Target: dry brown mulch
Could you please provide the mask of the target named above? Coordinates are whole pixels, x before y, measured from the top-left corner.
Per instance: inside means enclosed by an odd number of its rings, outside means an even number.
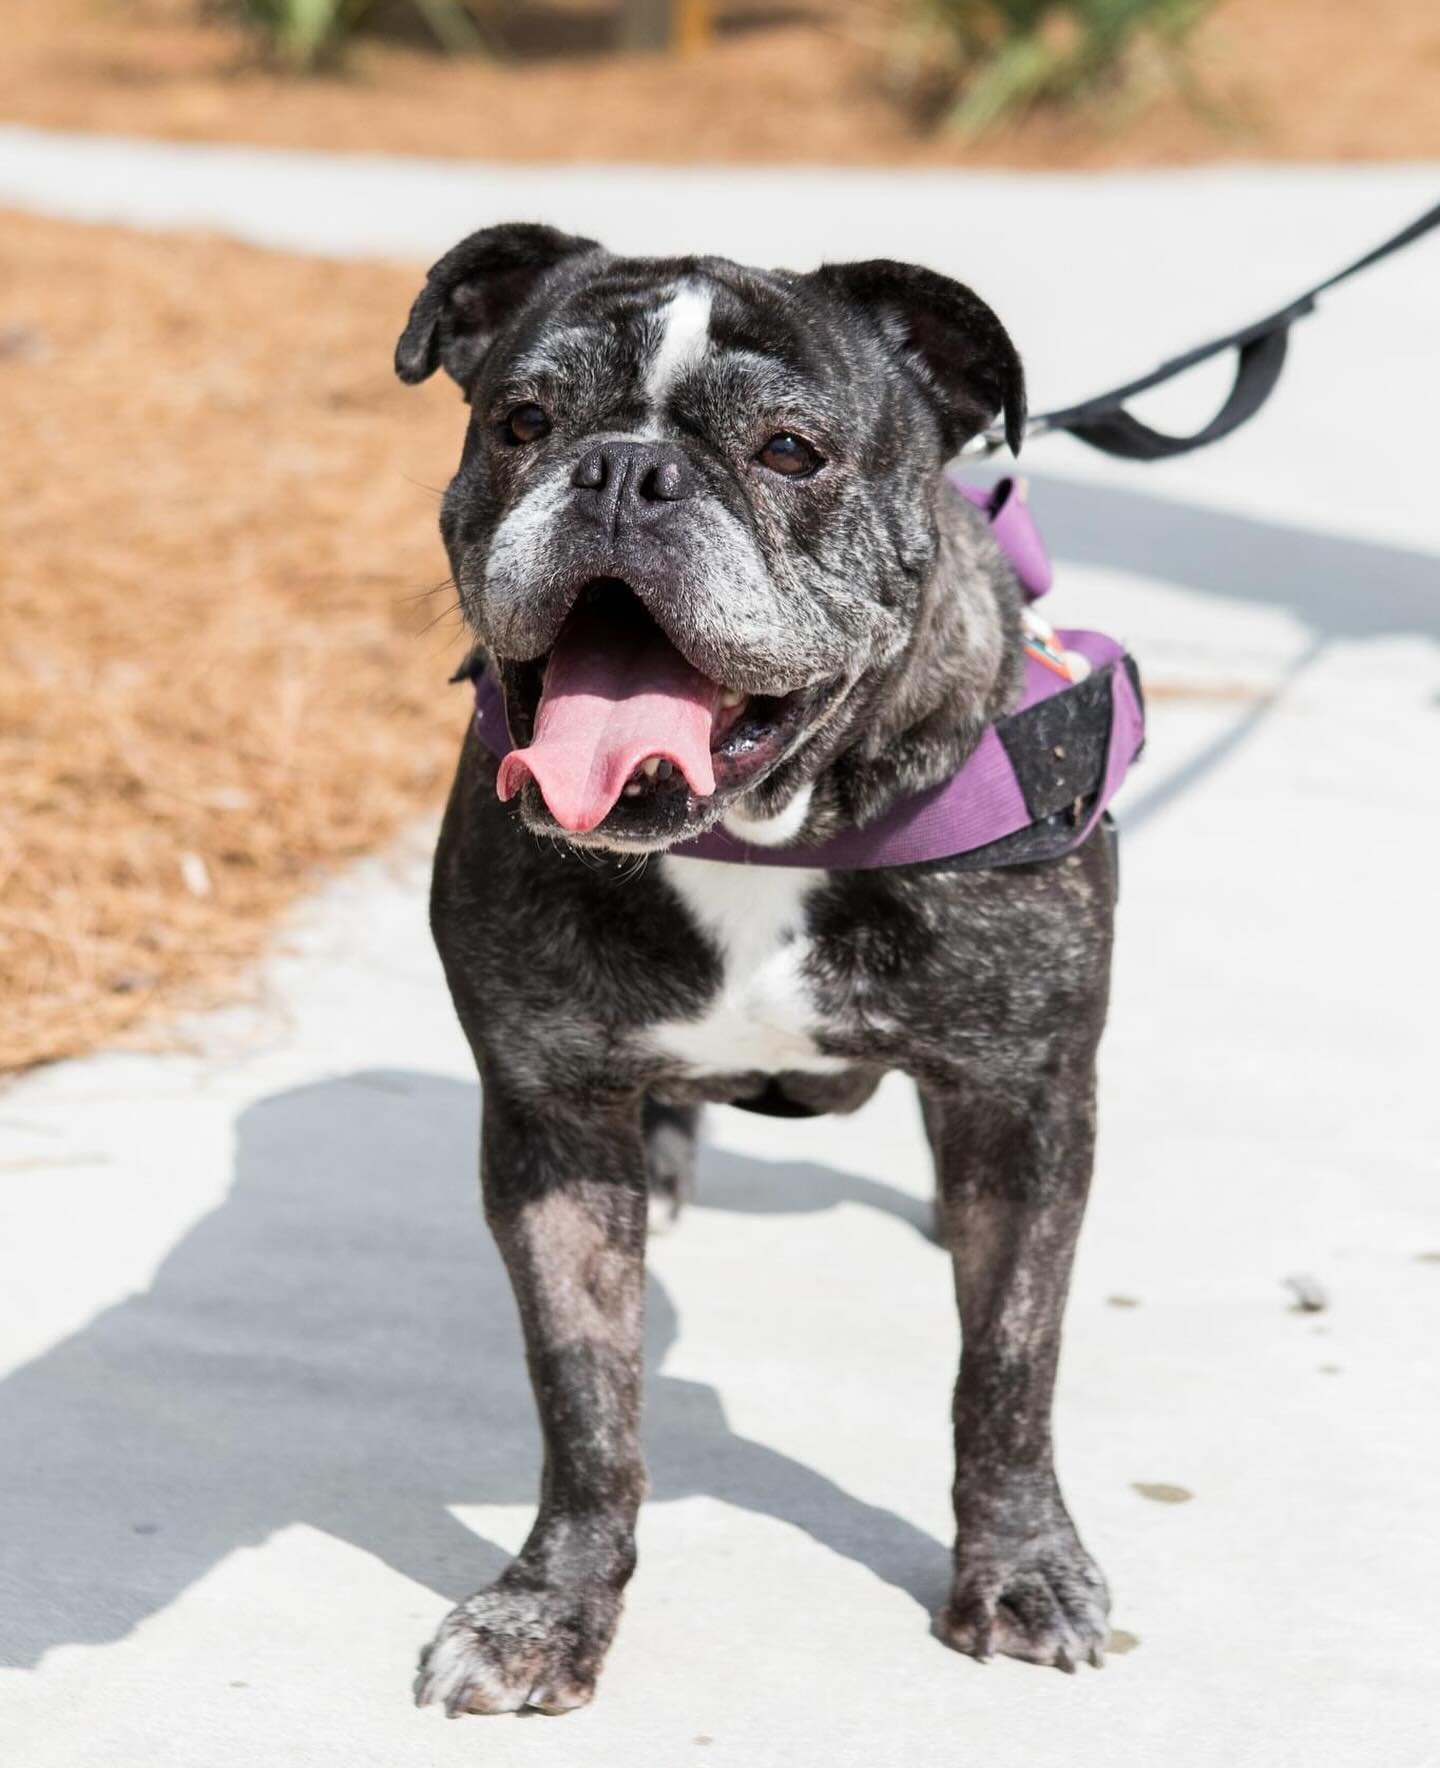
[[[435,497],[458,450],[461,410],[433,386],[408,393],[392,378],[388,356],[419,276],[409,271],[292,259],[197,235],[153,238],[0,214],[0,461],[0,765],[6,804],[0,835],[0,1069],[153,1035],[162,1014],[223,998],[261,947],[275,914],[329,866],[369,850],[442,794],[466,715],[459,690],[444,685],[459,644],[451,594],[420,595],[446,571],[435,527]]]
[[[903,99],[895,72],[909,0],[717,0],[720,29],[711,43],[686,57],[600,53],[609,29],[605,0],[518,0],[508,10],[531,38],[527,55],[506,60],[444,59],[419,47],[363,39],[344,72],[302,81],[259,66],[249,39],[197,0],[0,0],[0,118],[55,127],[282,145],[546,161],[599,160],[953,164],[1084,167],[1191,163],[1228,158],[1348,160],[1440,156],[1440,11],[1433,0],[1327,0],[1221,0],[1194,40],[1194,74],[1205,101],[1198,108],[1171,85],[1068,113],[1033,116],[973,145],[924,131]]]

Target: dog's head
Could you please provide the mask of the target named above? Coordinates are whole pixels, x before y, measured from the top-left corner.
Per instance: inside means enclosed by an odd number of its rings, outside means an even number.
[[[465,616],[497,667],[515,749],[500,767],[499,786],[536,830],[630,850],[662,847],[701,832],[764,786],[767,811],[804,782],[807,744],[866,703],[865,690],[903,654],[936,553],[935,489],[944,461],[1002,410],[1013,448],[1024,420],[1020,359],[998,319],[969,289],[922,268],[886,261],[830,265],[808,275],[748,269],[720,259],[625,259],[547,227],[516,224],[485,229],[462,242],[433,267],[396,348],[396,372],[415,383],[443,367],[463,389],[471,414],[462,457],[440,520]]]

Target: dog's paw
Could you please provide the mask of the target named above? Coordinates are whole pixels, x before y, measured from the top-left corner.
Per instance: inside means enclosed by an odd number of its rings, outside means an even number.
[[[648,1196],[647,1209],[647,1231],[650,1236],[660,1236],[668,1233],[677,1225],[685,1199],[677,1190],[663,1188],[652,1180]]]
[[[508,1713],[527,1708],[558,1715],[589,1703],[618,1615],[618,1602],[578,1599],[572,1594],[500,1586],[479,1593],[451,1611],[421,1655],[413,1692],[418,1706],[442,1705],[447,1715]]]
[[[648,1186],[647,1225],[651,1236],[666,1233],[675,1226],[684,1207],[693,1196],[698,1112],[695,1107],[668,1107],[651,1103],[648,1107],[645,1133]]]
[[[950,1601],[936,1618],[936,1632],[950,1646],[984,1662],[997,1653],[1072,1673],[1082,1661],[1101,1668],[1108,1633],[1109,1595],[1105,1580],[1067,1519],[1007,1549],[978,1541],[957,1548],[955,1579]]]

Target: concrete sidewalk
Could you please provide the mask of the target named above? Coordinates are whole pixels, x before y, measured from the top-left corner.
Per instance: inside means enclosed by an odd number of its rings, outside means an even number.
[[[539,1452],[509,1295],[476,1207],[474,1082],[424,931],[422,847],[359,869],[307,908],[269,973],[265,1008],[206,1021],[194,1056],[98,1058],[45,1071],[0,1095],[0,1239],[9,1253],[0,1332],[0,1662],[0,1759],[16,1768],[256,1768],[260,1765],[845,1768],[1423,1767],[1436,1761],[1440,1533],[1435,1526],[1440,1263],[1432,1090],[1440,529],[1432,496],[1435,250],[1423,248],[1332,303],[1302,335],[1273,409],[1213,455],[1150,470],[1113,467],[1060,442],[1035,448],[1033,498],[1061,565],[1052,616],[1123,633],[1152,683],[1152,743],[1122,805],[1124,890],[1097,1185],[1074,1287],[1057,1419],[1063,1482],[1084,1535],[1113,1580],[1121,1646],[1102,1675],[971,1664],[928,1636],[946,1576],[947,1400],[957,1346],[946,1261],[925,1235],[929,1180],[912,1096],[895,1081],[857,1118],[795,1125],[714,1111],[698,1206],[651,1257],[648,1446],[654,1488],[622,1632],[594,1707],[562,1720],[444,1720],[407,1705],[413,1654],[447,1606],[495,1572],[529,1526]],[[1384,172],[946,181],[956,225],[904,249],[971,276],[1016,323],[1041,405],[1086,391],[1286,294],[1422,207],[1435,176]],[[715,243],[759,257],[829,251],[802,177],[773,175],[758,211],[727,198]],[[546,172],[553,213],[625,242],[669,244],[676,210],[628,208],[638,185]],[[850,253],[896,248],[897,222],[870,175],[834,178]],[[1325,1313],[1296,1312],[1283,1278],[1314,1275],[1332,1297]],[[664,177],[686,216],[730,179]],[[1091,245],[1047,277],[1037,240]],[[376,216],[375,252],[416,249]],[[487,187],[470,221],[493,218],[503,192]]]

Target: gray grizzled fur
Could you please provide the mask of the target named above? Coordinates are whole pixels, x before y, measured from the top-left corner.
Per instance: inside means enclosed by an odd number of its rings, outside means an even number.
[[[952,1255],[964,1346],[955,1393],[954,1582],[937,1633],[979,1659],[1000,1652],[1067,1670],[1102,1658],[1109,1595],[1068,1514],[1052,1467],[1050,1411],[1065,1293],[1092,1165],[1095,1053],[1106,1010],[1114,881],[1109,845],[1098,835],[1062,861],[967,873],[936,867],[824,874],[804,900],[803,984],[818,1061],[779,1073],[736,1047],[733,1070],[677,1059],[655,1028],[699,1021],[719,995],[727,956],[674,883],[684,859],[642,858],[730,816],[765,820],[808,800],[800,840],[862,822],[953,772],[1016,694],[1022,661],[1019,590],[980,517],[942,487],[941,468],[963,441],[1001,412],[1016,443],[1025,414],[1021,362],[999,321],[970,290],[928,271],[887,261],[829,266],[811,274],[753,270],[719,259],[627,259],[541,226],[511,225],[473,234],[434,266],[396,349],[397,372],[413,383],[444,367],[469,402],[469,432],[440,520],[467,622],[502,684],[515,741],[527,742],[543,658],[587,585],[618,582],[696,668],[775,712],[763,766],[717,764],[717,793],[698,800],[680,777],[621,801],[591,834],[564,835],[531,782],[511,804],[496,799],[496,762],[472,731],[465,742],[436,857],[431,917],[448,981],[483,1080],[483,1204],[516,1288],[545,1446],[539,1514],[522,1552],[495,1585],[456,1607],[422,1657],[416,1695],[454,1713],[570,1709],[591,1698],[635,1561],[634,1526],[645,1483],[639,1436],[642,1277],[651,1187],[673,1208],[689,1184],[699,1106],[759,1099],[797,1108],[853,1110],[892,1068],[914,1077],[936,1161],[941,1236]],[[804,477],[780,477],[757,460],[777,431],[801,435],[822,464]],[[704,329],[660,376],[677,296],[703,303]],[[517,442],[507,417],[533,405],[550,427]]]

